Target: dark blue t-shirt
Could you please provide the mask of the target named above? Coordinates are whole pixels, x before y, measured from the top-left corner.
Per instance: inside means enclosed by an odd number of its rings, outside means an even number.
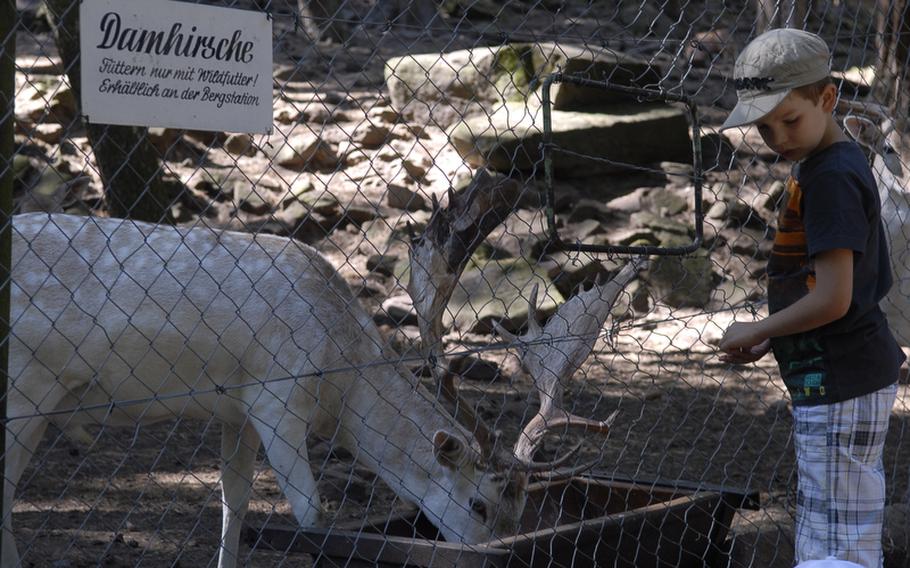
[[[875,181],[864,154],[854,142],[837,142],[799,164],[788,182],[788,196],[778,216],[778,229],[768,267],[768,300],[771,314],[784,309],[806,295],[815,285],[814,256],[834,248],[854,250],[852,301],[848,311],[841,319],[807,332],[772,339],[772,348],[794,405],[826,404],[843,401],[876,391],[895,382],[904,356],[888,327],[885,317],[877,305],[891,287],[892,277],[886,242],[880,216],[880,203]]]

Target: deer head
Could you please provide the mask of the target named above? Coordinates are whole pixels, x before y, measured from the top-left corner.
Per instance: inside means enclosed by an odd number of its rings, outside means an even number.
[[[530,300],[529,331],[521,337],[515,337],[497,325],[500,334],[524,351],[523,365],[533,379],[541,401],[540,412],[526,425],[508,459],[497,455],[490,430],[466,402],[459,397],[453,375],[444,363],[442,344],[444,329],[442,318],[450,297],[471,255],[477,247],[514,209],[518,195],[516,182],[502,177],[496,178],[481,170],[470,186],[461,192],[449,192],[447,209],[442,209],[434,198],[433,214],[425,232],[418,238],[412,237],[410,280],[408,286],[418,317],[424,353],[429,360],[437,386],[437,395],[454,407],[454,414],[460,423],[473,432],[480,447],[481,460],[494,465],[494,470],[515,469],[505,464],[517,465],[522,472],[553,471],[571,458],[578,447],[555,461],[534,462],[534,454],[547,431],[570,428],[606,434],[615,414],[602,422],[573,415],[562,408],[563,381],[571,377],[588,356],[619,292],[635,275],[641,266],[641,260],[628,264],[610,281],[599,284],[565,302],[543,329],[536,322],[536,286]],[[562,471],[561,475],[572,475],[591,467],[593,463]]]
[[[845,114],[842,120],[844,128],[851,138],[864,147],[874,156],[879,156],[882,160],[885,167],[893,176],[900,178],[903,174],[903,166],[899,155],[895,149],[894,137],[898,136],[893,121],[885,107],[876,104],[842,100],[838,104],[838,109]]]

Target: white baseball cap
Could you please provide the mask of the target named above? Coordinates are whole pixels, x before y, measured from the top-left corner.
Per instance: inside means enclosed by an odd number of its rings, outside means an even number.
[[[747,45],[737,59],[734,68],[734,80],[739,101],[722,126],[721,130],[745,125],[756,121],[772,111],[794,88],[809,85],[822,80],[830,75],[830,54],[826,43],[818,36],[806,31],[789,28],[782,28],[769,31],[759,36]]]

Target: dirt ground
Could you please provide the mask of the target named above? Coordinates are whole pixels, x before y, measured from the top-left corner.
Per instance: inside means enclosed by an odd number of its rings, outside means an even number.
[[[694,317],[659,323],[659,312],[621,324],[613,347],[603,344],[565,393],[578,415],[603,417],[618,408],[620,415],[609,438],[588,440],[579,459],[602,455],[598,473],[644,479],[679,480],[760,492],[765,511],[747,512],[734,519],[734,531],[750,532],[793,513],[795,476],[789,408],[775,369],[767,362],[754,368],[732,368],[715,360],[713,344],[726,317]],[[17,539],[27,566],[215,566],[220,533],[219,432],[218,424],[179,421],[144,428],[95,430],[98,441],[87,449],[51,431],[30,467],[14,515]],[[403,505],[371,472],[353,465],[349,456],[333,454],[327,442],[314,442],[310,448],[313,463],[323,464],[318,485],[331,524],[381,514]],[[482,414],[494,415],[507,440],[512,440],[527,408],[530,386],[518,378],[462,385],[469,399],[478,403]],[[910,389],[902,384],[886,444],[885,458],[890,500],[900,501],[907,490],[910,467]],[[293,526],[295,522],[269,468],[263,463],[259,465],[248,523],[252,528],[269,524]],[[311,556],[270,550],[266,545],[247,550],[249,566],[307,566]],[[549,439],[543,451],[562,452],[568,446]],[[490,353],[491,361],[507,355]]]
[[[717,485],[760,493],[764,510],[736,515],[733,533],[749,533],[787,524],[795,504],[795,474],[788,398],[771,359],[749,367],[731,367],[716,359],[716,344],[729,321],[751,317],[747,309],[729,310],[731,302],[715,299],[708,310],[671,309],[655,301],[616,322],[566,389],[566,400],[575,414],[602,418],[619,409],[619,417],[607,439],[587,438],[578,459],[600,458],[599,474]],[[88,566],[216,566],[221,519],[218,424],[177,420],[133,429],[91,428],[95,441],[89,445],[70,441],[52,426],[24,476],[14,511],[15,534],[24,566],[64,568]],[[311,47],[292,32],[292,22],[277,20],[277,68],[291,65],[316,78],[299,97],[344,97],[337,112],[352,112],[384,100],[381,62],[404,51],[449,50],[493,41],[480,33],[481,23],[447,43],[420,35],[388,35],[374,45],[362,40],[344,48],[327,44]],[[680,61],[668,42],[662,49],[660,32],[674,28],[647,3],[617,3],[616,14],[584,17],[540,9],[507,11],[496,24],[529,36],[542,29],[585,38],[611,30],[625,49],[664,64]],[[311,462],[322,466],[317,478],[329,525],[405,507],[374,474],[354,464],[350,455],[332,449],[329,441],[311,441]],[[460,390],[507,440],[512,441],[537,401],[527,378],[518,371],[513,356],[504,351],[484,350],[481,357],[499,365],[503,372],[489,381],[463,380]],[[669,64],[666,79],[697,95],[706,125],[716,125],[730,105],[732,92],[724,78],[731,61],[720,58],[711,70]],[[884,451],[890,503],[906,500],[910,467],[910,389],[902,383]],[[259,464],[247,524],[252,528],[268,524],[295,525],[294,519],[266,462]],[[731,172],[709,172],[708,180],[764,187],[787,174],[784,165],[748,155]],[[339,232],[315,244],[348,276],[363,271],[366,254],[357,250],[353,235]],[[242,549],[249,566],[310,566],[313,557],[259,545]],[[53,60],[55,54],[48,33],[20,32],[19,55]],[[724,247],[711,252],[729,274],[752,275],[756,261]],[[734,29],[734,39],[749,34],[751,18],[741,4],[718,15],[714,27]],[[232,165],[224,152],[172,163],[184,181],[192,180],[194,160],[208,160],[210,165]],[[448,343],[450,352],[486,347],[495,337],[463,334]],[[866,60],[853,44],[835,58],[844,66]],[[557,455],[579,438],[545,441],[544,454]],[[824,21],[861,28],[868,15],[850,21],[826,12]],[[372,198],[351,176],[347,180],[352,200]],[[430,129],[431,145],[445,146],[444,132]],[[711,20],[696,18],[690,25],[699,32],[711,28]],[[84,133],[73,132],[74,144],[85,146]],[[231,223],[226,203],[217,220]],[[261,158],[261,175],[270,176],[268,160]],[[750,276],[749,286],[760,286],[760,274]],[[298,96],[289,88],[282,101]]]

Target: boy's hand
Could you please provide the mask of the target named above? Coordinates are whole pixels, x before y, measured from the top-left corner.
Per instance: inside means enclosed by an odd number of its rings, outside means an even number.
[[[731,325],[726,331],[718,347],[725,353],[720,357],[722,361],[736,364],[751,363],[765,356],[770,350],[770,340],[757,334],[756,324],[738,322]]]
[[[727,363],[738,364],[743,364],[755,362],[765,356],[770,350],[770,338],[756,345],[749,348],[739,348],[728,350],[720,356],[720,360]]]

